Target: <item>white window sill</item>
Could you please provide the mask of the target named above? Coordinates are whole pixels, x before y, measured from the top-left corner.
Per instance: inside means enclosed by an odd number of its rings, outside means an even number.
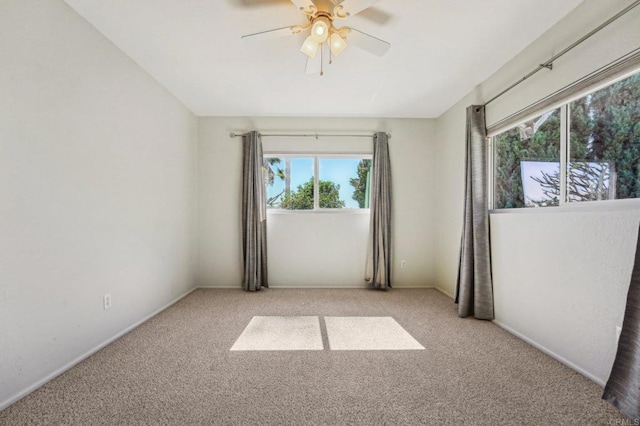
[[[353,214],[360,215],[370,215],[370,209],[328,209],[306,210],[291,210],[271,209],[267,209],[267,215],[285,215],[308,214],[345,214],[349,215]]]
[[[593,201],[583,202],[578,202],[566,203],[560,206],[546,207],[532,207],[488,210],[490,214],[523,214],[566,213],[570,212],[574,213],[578,212],[583,213],[609,211],[636,211],[640,212],[640,199],[624,199],[620,200]]]

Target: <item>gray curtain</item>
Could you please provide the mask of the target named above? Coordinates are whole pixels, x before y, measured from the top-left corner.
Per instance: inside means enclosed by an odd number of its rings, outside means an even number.
[[[366,281],[372,284],[375,288],[385,290],[391,287],[391,227],[392,200],[391,187],[391,172],[387,133],[379,132],[374,136],[373,145],[373,155],[371,175],[371,188],[370,209],[371,213],[369,239],[367,253],[365,276]]]
[[[487,182],[487,150],[485,116],[484,106],[471,105],[467,108],[466,137],[466,174],[463,229],[461,241],[460,260],[455,302],[458,304],[458,313],[461,318],[472,315],[476,318],[490,320],[494,318],[493,297],[490,251]]]
[[[640,230],[635,256],[635,261],[627,296],[624,318],[615,360],[608,380],[602,398],[618,409],[623,414],[636,422],[640,417]]]
[[[267,261],[266,216],[265,188],[263,178],[263,157],[261,139],[259,133],[252,130],[243,137],[243,182],[242,205],[242,238],[244,269],[243,274],[243,286],[245,290],[256,291],[263,287],[268,287]]]

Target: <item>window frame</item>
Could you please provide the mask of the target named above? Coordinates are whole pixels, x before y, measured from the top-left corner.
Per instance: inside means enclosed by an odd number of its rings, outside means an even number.
[[[269,151],[263,153],[263,158],[312,158],[314,168],[313,172],[314,184],[314,204],[313,209],[299,210],[275,208],[266,208],[267,214],[305,214],[316,213],[325,214],[330,213],[343,214],[370,214],[370,208],[319,208],[319,163],[321,159],[366,159],[373,160],[373,153],[335,153],[303,152],[288,152]]]
[[[564,100],[560,104],[551,106],[532,115],[537,116],[556,109],[560,110],[560,157],[559,161],[560,171],[560,186],[559,205],[540,208],[525,207],[495,208],[495,173],[496,149],[495,138],[499,135],[510,130],[527,121],[527,118],[506,128],[502,128],[486,136],[487,156],[487,187],[488,205],[490,213],[524,212],[528,213],[537,212],[550,212],[560,210],[586,209],[604,209],[632,207],[637,208],[636,204],[640,204],[640,198],[630,198],[603,200],[596,200],[573,202],[569,201],[567,193],[567,165],[571,157],[570,148],[570,106],[572,102],[609,87],[616,83],[639,73],[640,69],[623,76],[609,80],[590,90]]]

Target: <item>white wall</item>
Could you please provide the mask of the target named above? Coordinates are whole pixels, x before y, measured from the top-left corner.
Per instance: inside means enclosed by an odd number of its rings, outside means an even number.
[[[391,135],[390,150],[394,196],[394,287],[431,287],[434,268],[434,210],[431,204],[436,196],[434,174],[437,161],[433,154],[435,125],[434,120],[418,119],[368,119],[250,118],[211,117],[199,119],[199,212],[199,286],[240,287],[242,280],[240,232],[241,155],[242,151],[241,138],[231,139],[228,133],[256,129],[262,132],[326,132],[371,133],[384,130]],[[268,214],[269,279],[271,287],[351,287],[364,286],[363,277],[369,219],[365,214],[305,213],[301,214]],[[279,151],[303,150],[329,152],[371,152],[371,140],[350,138],[341,139],[284,139],[264,138],[263,149]],[[399,261],[407,259],[407,269],[399,269]]]
[[[197,118],[62,1],[4,0],[0,6],[0,201],[0,409],[91,350],[193,288],[195,261]],[[113,307],[103,311],[102,299],[105,292],[112,295]]]
[[[496,213],[491,216],[491,229],[496,322],[519,334],[526,339],[561,357],[579,371],[601,384],[606,382],[615,356],[616,340],[615,325],[622,325],[626,296],[630,281],[640,219],[640,203],[635,203],[635,211],[629,206],[609,210],[581,209],[577,211],[509,213]]]
[[[600,383],[606,382],[615,354],[615,326],[621,324],[634,254],[634,246],[640,214],[640,199],[604,205],[503,212],[491,214],[491,230],[496,321]],[[465,139],[465,107],[472,104],[481,104],[629,4],[630,0],[603,1],[585,0],[578,8],[438,119],[437,134],[438,178],[448,186],[439,199],[436,281],[438,288],[453,296],[455,289],[463,206]],[[555,63],[553,71],[544,70],[487,107],[488,125],[596,69],[640,45],[640,8],[636,8],[626,16],[599,33]]]

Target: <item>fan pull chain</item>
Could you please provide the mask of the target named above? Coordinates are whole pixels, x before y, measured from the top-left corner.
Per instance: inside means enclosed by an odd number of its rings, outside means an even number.
[[[331,47],[329,43],[330,43],[330,37],[328,41],[327,39],[327,44],[329,51],[329,63],[331,66],[332,62],[332,54]]]
[[[323,76],[324,72],[323,71],[323,46],[324,45],[320,44],[320,48],[321,62],[320,76]]]

